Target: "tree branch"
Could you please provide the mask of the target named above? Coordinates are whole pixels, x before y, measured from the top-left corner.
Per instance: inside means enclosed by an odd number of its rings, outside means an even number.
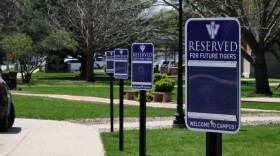
[[[252,56],[249,55],[243,47],[242,46],[241,53],[242,57],[243,57],[249,62],[252,64],[254,64],[254,60],[253,60]]]
[[[179,8],[175,5],[171,3],[166,0],[162,0],[163,2],[167,4],[167,5],[172,7],[179,12]]]

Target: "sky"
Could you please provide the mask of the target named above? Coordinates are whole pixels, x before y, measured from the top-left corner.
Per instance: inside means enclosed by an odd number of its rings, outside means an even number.
[[[161,0],[157,0],[159,1],[155,3],[154,6],[153,6],[150,8],[145,10],[142,14],[146,14],[153,15],[159,12],[160,10],[165,9],[172,9],[172,7],[170,6],[165,6],[163,1]]]

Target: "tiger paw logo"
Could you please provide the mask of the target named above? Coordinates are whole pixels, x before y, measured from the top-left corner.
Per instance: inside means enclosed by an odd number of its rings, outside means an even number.
[[[212,20],[211,24],[206,24],[206,26],[209,36],[210,34],[211,39],[215,39],[216,36],[218,32],[220,25],[219,24],[215,24],[214,20],[213,22]]]

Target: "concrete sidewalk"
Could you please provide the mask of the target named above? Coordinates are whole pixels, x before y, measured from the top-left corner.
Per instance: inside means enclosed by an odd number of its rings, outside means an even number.
[[[110,124],[100,124],[85,126],[80,124],[76,124],[62,121],[40,120],[28,119],[18,119],[17,117],[14,127],[10,129],[7,133],[0,133],[0,156],[78,156],[104,156],[105,152],[100,138],[99,131],[110,131]],[[258,124],[258,122],[265,122],[268,124],[273,123],[280,124],[280,116],[261,116],[263,117],[254,116],[250,117],[246,116],[241,118],[242,125],[249,125],[248,122]],[[146,125],[148,129],[171,128],[173,123],[173,120],[164,120],[162,121],[147,121]],[[137,122],[124,122],[124,130],[133,129],[139,129],[139,121]],[[119,127],[119,123],[115,123],[114,126],[115,131],[118,131]]]
[[[19,119],[17,118],[13,127],[8,132],[4,133],[0,133],[0,156],[62,156],[104,156],[104,152],[102,143],[101,143],[99,131],[95,128],[88,127],[83,125],[66,122],[58,121],[45,120],[23,119]]]
[[[48,94],[35,94],[23,93],[15,91],[12,91],[12,94],[15,95],[30,96],[47,97],[61,99],[77,101],[97,102],[100,103],[110,103],[110,99],[108,98],[91,97],[87,96],[80,96],[66,95]],[[147,102],[147,104],[145,105],[152,107],[169,108],[176,108],[176,104],[174,103],[167,103],[151,102]],[[132,100],[123,100],[124,104],[131,105],[139,106],[139,102]],[[114,104],[119,104],[119,100],[115,99],[113,100]]]
[[[271,103],[280,104],[280,98],[263,97],[250,97],[248,98],[241,98],[241,101],[248,102],[256,102]]]
[[[40,120],[28,119],[16,119],[14,126],[6,133],[0,133],[0,156],[42,156],[86,156],[90,155],[99,156],[104,156],[105,153],[103,147],[100,137],[99,131],[110,131],[110,124],[94,124],[87,126],[80,124],[71,123],[63,121]],[[110,100],[105,98],[88,97],[80,96],[59,95],[43,94],[28,94],[16,92],[12,93],[14,94],[26,96],[36,96],[47,97],[71,100],[88,101],[104,103],[109,103]],[[280,123],[280,115],[274,116],[264,116],[242,117],[241,120],[242,124],[246,124],[246,122],[255,123],[261,122],[274,123]],[[161,121],[146,121],[147,129],[152,128],[168,128],[172,127],[173,121],[171,120],[165,120]],[[147,106],[155,107],[176,108],[176,104],[172,103],[158,103],[148,102]],[[139,129],[139,122],[124,122],[124,129]],[[139,105],[139,102],[128,100],[124,100],[124,104]],[[118,130],[119,124],[114,124],[115,130]],[[114,100],[114,103],[118,104],[119,100]],[[280,99],[273,99],[277,101],[280,103]]]

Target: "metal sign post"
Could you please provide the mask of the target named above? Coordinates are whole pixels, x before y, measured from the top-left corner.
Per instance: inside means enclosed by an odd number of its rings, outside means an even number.
[[[139,146],[139,155],[141,156],[145,156],[146,154],[146,90],[152,90],[153,86],[153,70],[154,52],[154,48],[153,44],[149,43],[134,43],[132,46],[132,52],[131,56],[132,64],[132,75],[131,80],[132,88],[135,90],[140,90],[140,125]]]
[[[222,133],[216,133],[210,132],[206,132],[206,156],[222,156]]]
[[[119,150],[122,151],[123,151],[123,117],[124,119],[123,114],[123,81],[124,80],[120,79],[119,90]]]
[[[240,56],[241,49],[240,24],[236,18],[196,18],[187,20],[185,27],[186,33],[185,49],[186,59],[186,88],[186,124],[188,129],[198,131],[206,131],[207,149],[207,155],[221,155],[222,147],[222,133],[226,133],[233,134],[238,132],[240,128],[240,63],[241,65]]]
[[[116,79],[120,79],[119,90],[119,129],[119,150],[122,151],[123,151],[123,79],[127,79],[128,77],[128,50],[126,49],[117,49],[115,50],[114,65],[114,76]]]
[[[110,122],[111,132],[114,132],[114,112],[113,97],[113,74],[110,74]]]
[[[139,149],[139,155],[142,156],[146,156],[146,90],[140,90],[140,133],[139,146],[140,144]]]
[[[110,127],[112,133],[114,130],[114,115],[113,98],[113,81],[114,65],[114,51],[108,51],[110,52],[106,52],[106,74],[107,72],[110,76]]]

